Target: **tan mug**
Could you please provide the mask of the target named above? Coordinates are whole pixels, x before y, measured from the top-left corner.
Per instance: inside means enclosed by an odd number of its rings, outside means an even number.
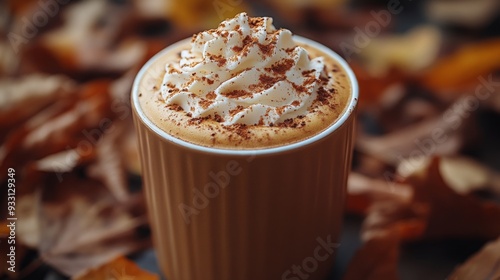
[[[162,130],[149,119],[141,108],[138,98],[140,92],[153,90],[147,86],[162,80],[165,65],[158,62],[171,50],[191,39],[186,39],[163,50],[146,63],[137,76],[132,91],[132,103],[135,125],[139,139],[142,173],[154,245],[161,268],[168,280],[234,280],[299,279],[324,280],[330,272],[338,245],[342,221],[347,179],[351,165],[358,87],[355,76],[347,64],[340,56],[321,44],[298,36],[293,36],[296,42],[309,45],[334,59],[347,73],[352,91],[347,106],[341,116],[325,130],[312,137],[296,143],[265,149],[219,149],[196,145],[176,138]]]

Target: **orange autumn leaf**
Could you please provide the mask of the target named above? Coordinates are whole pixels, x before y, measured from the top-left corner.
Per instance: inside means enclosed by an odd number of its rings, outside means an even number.
[[[407,77],[402,71],[393,69],[383,76],[375,76],[369,72],[362,66],[351,61],[350,66],[354,72],[358,81],[359,87],[360,96],[358,105],[360,110],[363,111],[368,107],[377,105],[386,93],[387,89],[388,89],[392,86],[403,83],[407,81]]]
[[[370,240],[366,241],[362,248],[357,252],[351,261],[344,276],[343,280],[394,280],[398,279],[398,270],[397,265],[400,252],[400,239],[398,233],[390,230],[388,231],[382,231],[372,237]]]
[[[436,91],[462,90],[466,87],[480,83],[478,79],[481,75],[486,75],[496,70],[500,69],[500,37],[469,45],[463,47],[454,53],[440,60],[432,67],[425,72],[422,78],[422,83],[427,87]]]
[[[94,280],[98,279],[103,280],[158,280],[159,278],[158,276],[149,272],[143,270],[139,267],[133,262],[126,258],[121,256],[112,261],[105,264],[97,268],[90,270],[82,275],[74,278],[74,280]]]

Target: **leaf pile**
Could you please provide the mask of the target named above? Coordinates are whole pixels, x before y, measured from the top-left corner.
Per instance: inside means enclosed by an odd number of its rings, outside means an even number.
[[[498,0],[421,1],[421,10],[434,22],[418,22],[404,31],[400,28],[416,1],[406,1],[403,14],[393,14],[387,24],[380,25],[377,33],[360,44],[359,32],[374,22],[374,12],[387,10],[387,1],[359,1],[353,6],[346,0],[288,1],[204,1],[198,0],[176,1],[143,0],[123,1],[70,1],[49,14],[46,24],[38,26],[26,37],[27,23],[41,13],[48,13],[37,0],[0,2],[0,53],[0,184],[7,189],[7,167],[16,169],[16,214],[19,219],[17,225],[17,259],[22,271],[13,276],[1,267],[0,277],[37,278],[50,268],[65,276],[80,279],[159,279],[137,267],[124,256],[151,247],[143,197],[137,182],[140,174],[136,138],[131,119],[129,96],[134,76],[143,64],[161,49],[202,29],[213,28],[218,22],[239,12],[253,8],[274,17],[277,26],[285,26],[297,33],[321,42],[346,58],[357,76],[360,90],[357,136],[353,168],[348,184],[347,213],[364,217],[360,236],[363,243],[351,261],[343,277],[347,280],[376,280],[399,279],[399,263],[407,245],[434,240],[483,240],[487,245],[449,273],[449,279],[495,279],[499,277],[500,241],[500,161],[498,125],[500,121],[500,38],[498,31]],[[6,198],[0,197],[0,247],[6,244]]]

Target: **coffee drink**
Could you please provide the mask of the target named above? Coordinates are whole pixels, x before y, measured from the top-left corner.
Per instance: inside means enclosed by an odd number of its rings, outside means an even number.
[[[319,133],[336,121],[346,108],[351,94],[351,86],[345,71],[337,62],[319,50],[302,42],[297,43],[288,29],[275,29],[270,18],[251,18],[243,13],[220,24],[218,28],[194,35],[192,39],[173,46],[158,59],[152,67],[160,70],[147,72],[141,83],[139,101],[147,116],[159,127],[169,134],[188,142],[208,147],[234,149],[247,149],[276,147],[303,140]]]
[[[217,29],[202,32],[167,48],[151,59],[138,74],[132,92],[132,106],[139,143],[143,179],[154,245],[160,266],[167,279],[182,280],[241,280],[270,279],[293,280],[301,279],[324,280],[330,272],[338,244],[342,221],[347,179],[350,169],[354,136],[355,113],[358,93],[356,79],[344,60],[327,48],[313,41],[293,35],[287,30],[274,28],[270,18],[252,18],[240,13],[235,18],[224,21]]]

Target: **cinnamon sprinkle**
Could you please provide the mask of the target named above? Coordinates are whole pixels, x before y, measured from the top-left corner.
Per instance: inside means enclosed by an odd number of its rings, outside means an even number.
[[[206,98],[210,100],[214,100],[216,97],[216,95],[214,91],[210,91],[206,96]]]
[[[219,114],[215,114],[214,116],[214,120],[217,122],[219,122],[219,123],[224,121],[224,119]]]
[[[311,74],[315,72],[315,70],[313,69],[309,70],[302,71],[302,74],[305,78],[305,76],[309,76]]]
[[[260,50],[263,54],[264,56],[268,56],[272,55],[273,52],[275,48],[276,44],[276,43],[273,42],[266,45],[258,43],[257,44]]]
[[[196,124],[200,124],[204,121],[208,119],[208,117],[199,117],[197,118],[192,118],[187,122],[191,125]]]
[[[237,107],[229,111],[230,116],[232,117],[243,110],[244,108],[243,106],[239,105]]]
[[[294,83],[291,83],[293,88],[300,93],[305,93],[307,92],[307,88],[306,87],[302,85],[298,85]]]
[[[245,46],[249,45],[254,42],[254,39],[250,38],[252,37],[248,35],[243,39],[243,46]]]
[[[249,17],[249,24],[251,28],[255,27],[262,26],[264,23],[264,19],[259,17]]]
[[[229,92],[223,93],[224,96],[231,98],[238,98],[247,96],[251,96],[252,94],[252,93],[245,90],[241,90],[237,89],[238,90],[233,90]]]
[[[204,109],[208,108],[212,103],[213,105],[213,101],[205,99],[201,99],[203,100],[199,101],[199,105]]]
[[[279,61],[273,64],[270,69],[272,71],[275,73],[284,74],[294,65],[294,60],[292,59],[286,59],[282,61]],[[269,71],[269,68],[267,68],[265,69]]]
[[[329,99],[330,101],[331,96],[329,92],[325,90],[325,88],[321,86],[318,90],[317,98],[316,100],[320,102],[320,103],[324,105],[329,104]]]

